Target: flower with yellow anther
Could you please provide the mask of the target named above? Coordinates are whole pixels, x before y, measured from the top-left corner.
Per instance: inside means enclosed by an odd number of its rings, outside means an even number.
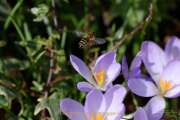
[[[88,82],[79,82],[77,85],[78,89],[85,92],[88,92],[94,89],[100,90],[101,91],[105,91],[109,88],[112,87],[112,83],[116,78],[119,74],[121,69],[121,65],[118,63],[116,63],[116,53],[114,52],[109,52],[104,54],[103,54],[97,59],[93,69],[93,73],[91,73],[89,69],[82,60],[73,55],[70,56],[70,60],[72,64],[76,71],[82,75]]]
[[[123,115],[125,111],[125,107],[123,103],[122,102],[126,93],[126,90],[124,86],[119,85],[115,85],[110,88],[103,94],[103,93],[97,90],[93,90],[88,93],[86,97],[84,106],[80,103],[74,100],[67,98],[63,99],[60,103],[60,108],[62,112],[62,114],[66,115],[69,119],[74,120],[119,120]]]
[[[142,78],[133,78],[128,80],[128,86],[132,92],[140,96],[145,97],[150,97],[154,96],[152,99],[156,104],[152,102],[150,106],[149,105],[149,110],[152,112],[148,115],[151,116],[157,116],[156,120],[159,120],[162,116],[164,112],[165,108],[165,101],[164,97],[171,98],[177,97],[180,96],[180,79],[179,75],[180,71],[180,60],[175,58],[177,57],[177,51],[175,56],[175,54],[174,54],[174,58],[170,62],[168,57],[167,61],[165,61],[165,54],[163,50],[156,44],[152,42],[144,41],[141,47],[142,59],[145,66],[148,72],[152,78],[152,81],[147,80]],[[173,54],[169,49],[174,47],[172,46],[177,46],[174,44],[169,45],[170,48],[166,48],[167,51],[168,49],[170,54],[171,52],[173,56]],[[157,104],[159,105],[157,107],[156,103]],[[152,118],[147,118],[150,119]]]

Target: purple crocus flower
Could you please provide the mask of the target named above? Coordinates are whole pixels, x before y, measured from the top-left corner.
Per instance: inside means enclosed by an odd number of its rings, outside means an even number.
[[[180,59],[180,39],[178,37],[174,36],[172,36],[168,41],[166,44],[165,49],[165,54],[166,62],[167,62],[174,59]]]
[[[121,69],[121,66],[118,62],[117,64],[115,59],[116,57],[116,53],[114,52],[107,52],[109,53],[102,54],[97,60],[94,66],[93,71],[93,77],[89,69],[82,60],[73,55],[70,56],[70,59],[71,63],[77,72],[81,74],[88,82],[79,82],[77,85],[78,89],[85,92],[88,92],[94,89],[105,91],[110,87],[112,86],[112,83],[116,78],[119,74]]]
[[[178,97],[180,94],[180,79],[179,75],[180,67],[180,61],[176,59],[174,60],[172,60],[166,64],[164,51],[158,46],[154,43],[145,41],[147,42],[143,42],[142,47],[141,45],[142,59],[147,70],[152,78],[154,82],[145,80],[146,79],[138,78],[133,78],[128,81],[128,85],[131,91],[140,96],[147,97],[156,96],[160,96],[153,99],[156,99],[160,104],[160,102],[165,101],[163,97],[174,98],[174,97]],[[160,119],[161,118],[163,114],[158,113]],[[156,111],[157,107],[155,107],[151,109],[155,111]],[[162,109],[163,112],[165,108],[165,104]]]
[[[157,96],[156,96],[152,98],[147,104],[144,109],[141,107],[139,107],[135,114],[134,119],[135,120],[159,120],[163,114],[164,113],[163,108],[165,105],[165,101],[161,98],[163,97]],[[157,99],[161,100],[161,102],[157,101]],[[157,109],[154,109],[155,108]]]
[[[88,93],[86,97],[85,104],[84,106],[78,102],[74,100],[67,98],[63,99],[60,103],[60,106],[62,113],[60,113],[66,115],[69,119],[74,120],[119,120],[123,115],[125,111],[125,107],[123,103],[122,102],[124,97],[126,93],[126,88],[120,85],[115,85],[106,91],[106,93],[104,94],[97,90],[93,90]]]
[[[140,69],[142,62],[141,51],[140,51],[133,60],[131,64],[130,69],[128,67],[127,61],[125,55],[123,55],[122,64],[122,72],[125,79],[126,84],[127,82],[130,78],[139,77],[141,74],[141,70]]]

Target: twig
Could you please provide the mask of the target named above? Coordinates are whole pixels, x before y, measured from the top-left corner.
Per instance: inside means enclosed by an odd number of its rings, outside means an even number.
[[[58,27],[57,16],[55,10],[55,0],[52,0],[52,5],[54,16],[53,17],[54,21],[54,25],[57,32],[58,30],[59,35],[60,34],[64,31]]]
[[[45,88],[44,92],[45,96],[45,98],[47,98],[49,93],[49,88],[52,76],[53,70],[53,65],[54,59],[53,61],[54,56],[54,52],[52,51],[51,50],[50,59],[50,68],[47,82]],[[45,119],[46,117],[46,112],[45,114],[46,110],[47,109],[43,109],[41,117],[41,120]],[[53,46],[52,44],[52,48],[53,50]],[[51,0],[53,1],[55,0]]]
[[[63,77],[59,76],[49,84],[51,85],[49,86],[53,86],[53,84],[59,81],[65,80],[69,78],[66,76],[61,76]]]
[[[149,15],[144,22],[143,22],[135,29],[129,34],[124,36],[119,42],[119,43],[114,46],[110,49],[108,50],[111,51],[120,46],[128,37],[133,36],[135,32],[136,32],[140,29],[152,18],[153,12],[153,6],[154,5],[150,4],[150,9],[149,7],[150,14]]]
[[[47,83],[46,84],[44,94],[45,92],[45,98],[47,98],[49,93],[49,88],[52,76],[53,70],[53,65],[54,59],[53,61],[54,56],[54,52],[52,51],[51,50],[50,59],[50,67]],[[54,24],[55,28],[59,33],[60,34],[63,32],[59,29],[58,25],[57,18],[55,11],[55,0],[52,0],[52,6],[54,14],[54,19],[53,17],[54,21]],[[46,117],[46,109],[43,109],[41,117],[41,119],[45,119]],[[53,45],[54,46],[52,43],[51,49],[53,49]]]

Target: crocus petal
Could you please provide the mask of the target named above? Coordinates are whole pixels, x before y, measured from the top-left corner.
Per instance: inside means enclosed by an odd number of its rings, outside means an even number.
[[[159,96],[156,96],[152,98],[151,99],[147,104],[144,109],[148,118],[148,120],[160,120],[160,119],[163,115],[164,114],[165,106],[166,102],[165,104],[165,99],[163,97]]]
[[[108,53],[105,53],[100,56],[98,58],[96,61],[94,67],[104,56]]]
[[[108,114],[106,116],[106,120],[119,120],[123,115],[125,111],[125,107],[123,103],[121,103],[117,104],[117,105],[112,107],[112,108],[105,112]]]
[[[129,87],[132,92],[140,96],[145,97],[150,97],[158,94],[159,92],[157,88],[154,83],[150,81],[146,81],[145,79],[137,78],[131,78],[133,79],[129,79],[128,84]]]
[[[117,77],[120,73],[121,69],[121,65],[118,63],[114,63],[110,65],[107,71],[107,73],[108,79],[107,77],[108,80],[107,85],[113,82]]]
[[[172,36],[166,44],[165,49],[165,54],[167,62],[174,59],[178,59],[176,58],[180,59],[180,41],[178,37],[174,36]]]
[[[163,73],[163,68],[165,64],[165,54],[164,52],[156,43],[152,42],[144,41],[146,42],[143,42],[141,47],[142,57],[144,63],[147,70],[155,82],[158,87],[160,87],[160,85],[159,81],[161,77],[162,71]]]
[[[130,70],[132,70],[136,67],[138,66],[138,68],[140,64],[141,66],[142,60],[142,52],[140,51],[133,60],[130,67]]]
[[[148,120],[147,116],[144,110],[140,107],[139,107],[135,114],[134,119],[135,120]]]
[[[95,87],[90,84],[86,82],[78,82],[77,87],[80,91],[86,92],[90,92],[92,90],[97,89]]]
[[[148,81],[152,81],[153,83],[153,79],[150,77],[143,74],[142,74],[138,77],[144,79]]]
[[[101,92],[96,90],[93,90],[89,92],[86,97],[85,105],[84,109],[85,107],[85,112],[88,113],[91,113],[89,114],[90,115],[86,114],[86,117],[90,120],[91,120],[91,115],[94,119],[98,116],[96,116],[97,112],[105,112],[106,108],[106,101],[104,96]]]
[[[100,90],[105,91],[106,91],[114,85],[111,83],[106,86],[100,89]]]
[[[112,63],[114,63],[116,57],[116,53],[114,52],[109,52],[100,60],[99,61],[94,67],[93,70],[93,74],[96,73],[98,73],[102,71],[102,69],[104,69],[104,73],[106,73],[109,67]]]
[[[105,94],[104,94],[106,101],[106,110],[107,108],[106,112],[107,111],[115,107],[116,106],[118,105],[116,104],[122,103],[124,97],[126,93],[126,90],[124,86],[118,85],[114,85],[114,86],[107,90]]]
[[[94,85],[95,85],[95,82],[89,69],[82,60],[73,55],[71,55],[70,58],[71,63],[76,71],[82,75],[87,81]]]
[[[126,81],[130,78],[128,65],[127,62],[125,55],[123,55],[122,62],[122,71],[125,81]]]
[[[173,84],[179,85],[180,83],[180,79],[179,75],[180,69],[180,61],[178,60],[172,60],[169,62],[168,63],[165,67],[162,75],[162,80],[164,80],[162,81],[167,80],[167,82],[171,82]]]
[[[176,86],[174,88],[167,92],[167,94],[163,95],[168,98],[172,98],[179,97],[180,95],[180,85]]]
[[[84,109],[83,105],[76,101],[68,98],[63,99],[60,103],[60,106],[61,110],[69,119],[76,120],[87,120],[86,116],[84,114]],[[76,115],[73,113],[78,112],[83,114],[80,115]]]

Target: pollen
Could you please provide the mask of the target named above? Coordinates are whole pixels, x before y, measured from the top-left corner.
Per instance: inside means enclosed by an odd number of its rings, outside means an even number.
[[[94,73],[94,76],[99,85],[101,85],[103,82],[103,77],[104,69],[102,69],[102,71],[98,73]],[[98,76],[98,77],[97,78],[97,76]]]
[[[97,113],[97,119],[96,120],[104,120],[102,117],[102,115],[98,115]],[[91,120],[95,120],[93,117],[94,116],[91,116]]]
[[[171,87],[171,83],[169,81],[168,83],[166,79],[165,82],[165,86],[163,85],[163,81],[161,77],[160,81],[161,89],[163,92],[167,90],[167,89]]]

